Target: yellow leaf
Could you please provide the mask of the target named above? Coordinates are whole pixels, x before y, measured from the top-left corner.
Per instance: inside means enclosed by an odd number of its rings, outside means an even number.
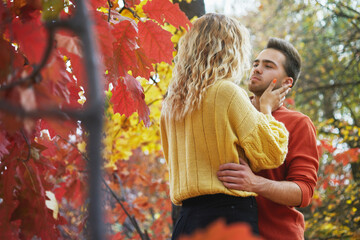
[[[100,7],[96,10],[105,14],[108,14],[109,10],[107,7]]]
[[[78,99],[78,103],[82,105],[86,102],[86,98],[84,94],[84,91],[80,91],[79,94],[80,99]]]
[[[53,218],[55,219],[59,218],[58,217],[59,208],[58,203],[54,194],[50,191],[46,191],[46,196],[50,199],[45,201],[46,207],[53,211]]]
[[[86,151],[86,142],[84,141],[82,142],[77,144],[77,146],[78,150],[82,153],[85,153]]]
[[[146,14],[144,12],[142,8],[148,1],[146,0],[144,0],[140,2],[140,4],[135,6],[135,11],[137,15],[141,18],[146,18]]]

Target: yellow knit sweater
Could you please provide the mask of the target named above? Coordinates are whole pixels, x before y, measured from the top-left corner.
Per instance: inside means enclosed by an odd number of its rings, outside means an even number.
[[[282,164],[287,153],[288,133],[284,125],[276,120],[270,115],[265,115],[257,111],[252,105],[246,92],[234,83],[224,80],[216,83],[208,89],[199,109],[186,116],[183,120],[175,121],[162,115],[160,124],[162,145],[168,167],[170,180],[170,196],[173,203],[179,206],[185,199],[201,195],[221,193],[237,196],[255,196],[256,193],[228,189],[218,180],[216,174],[221,164],[232,162],[239,163],[238,157],[246,157],[252,170],[255,172],[265,169],[275,168]]]

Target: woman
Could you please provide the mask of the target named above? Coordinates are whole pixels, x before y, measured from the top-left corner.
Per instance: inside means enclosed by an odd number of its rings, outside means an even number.
[[[178,54],[175,59],[175,68],[173,72],[173,78],[168,89],[168,94],[163,104],[161,120],[161,135],[163,149],[168,166],[170,179],[170,197],[174,204],[183,206],[171,239],[175,239],[181,234],[191,234],[195,229],[203,228],[216,219],[223,218],[229,223],[236,222],[246,222],[250,224],[254,232],[258,234],[255,193],[228,189],[217,179],[216,173],[220,165],[227,162],[239,163],[238,157],[247,158],[253,171],[277,167],[282,163],[287,152],[287,146],[288,134],[283,124],[275,120],[271,115],[271,109],[279,107],[280,101],[286,94],[287,88],[283,87],[275,91],[271,91],[275,84],[273,82],[261,100],[260,113],[253,107],[246,92],[237,85],[245,72],[249,67],[250,46],[248,31],[238,21],[220,14],[206,14],[197,20],[187,34],[180,40]]]

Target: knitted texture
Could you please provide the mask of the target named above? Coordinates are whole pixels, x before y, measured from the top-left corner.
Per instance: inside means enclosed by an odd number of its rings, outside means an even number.
[[[253,171],[278,167],[284,161],[287,151],[288,133],[284,125],[276,120],[270,115],[265,115],[259,112],[253,107],[247,94],[242,88],[229,81],[219,81],[206,90],[206,94],[199,109],[195,110],[179,122],[162,114],[160,124],[162,145],[169,172],[170,190],[170,196],[173,203],[179,206],[184,199],[201,195],[221,193],[244,197],[257,195],[255,193],[228,189],[218,180],[216,174],[221,164],[232,162],[239,163],[239,157],[246,158]]]

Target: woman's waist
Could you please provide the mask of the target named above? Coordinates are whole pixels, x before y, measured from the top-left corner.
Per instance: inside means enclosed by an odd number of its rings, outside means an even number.
[[[215,206],[220,207],[218,206],[237,205],[253,205],[255,201],[256,201],[254,196],[243,197],[230,195],[226,194],[219,193],[217,194],[208,194],[190,198],[183,200],[182,205],[184,207],[197,207],[206,208],[210,206]]]
[[[177,205],[181,205],[184,200],[198,197],[206,195],[212,196],[210,198],[214,197],[216,195],[223,195],[227,196],[232,199],[244,197],[255,196],[257,196],[257,194],[253,192],[242,191],[229,189],[225,187],[222,183],[218,182],[218,183],[211,186],[200,186],[202,185],[196,186],[193,185],[189,186],[182,186],[176,190],[170,186],[170,193],[172,202]]]

